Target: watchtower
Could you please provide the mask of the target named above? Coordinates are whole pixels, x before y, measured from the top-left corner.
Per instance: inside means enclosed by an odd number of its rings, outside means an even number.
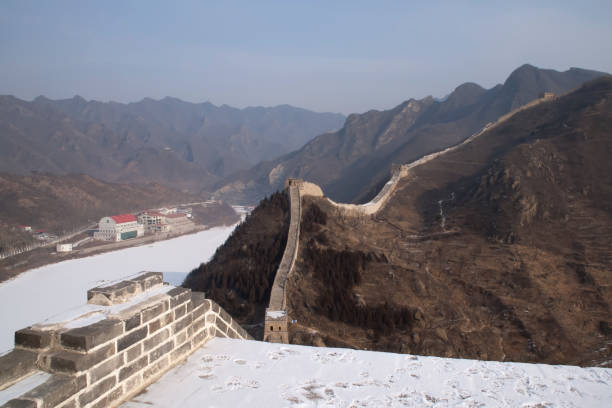
[[[267,307],[265,317],[264,340],[265,341],[273,343],[282,343],[287,344],[289,343],[288,330],[288,317],[285,311],[281,310],[272,310]]]

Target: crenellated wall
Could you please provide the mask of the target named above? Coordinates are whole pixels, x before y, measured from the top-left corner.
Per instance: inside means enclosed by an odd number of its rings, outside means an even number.
[[[288,326],[290,318],[287,314],[286,294],[285,290],[287,281],[296,261],[299,248],[300,225],[301,217],[301,196],[308,196],[324,197],[322,189],[316,184],[298,179],[290,178],[286,180],[285,187],[289,191],[290,199],[290,225],[286,247],[273,283],[269,305],[266,310],[264,334],[264,341],[288,343]],[[348,216],[356,217],[373,215],[382,209],[393,195],[401,180],[412,176],[412,169],[467,144],[504,121],[518,112],[537,104],[554,100],[554,95],[548,94],[543,97],[511,112],[498,119],[495,123],[491,123],[462,142],[438,152],[424,156],[419,159],[408,164],[394,165],[392,169],[392,176],[377,195],[368,203],[359,205],[353,204],[337,203],[330,199],[326,198],[331,204]]]
[[[269,305],[266,310],[264,332],[264,341],[288,343],[288,317],[286,313],[286,299],[285,288],[289,273],[293,268],[298,251],[299,235],[299,227],[301,216],[300,180],[292,179],[288,179],[286,183],[290,199],[290,222],[286,246],[272,286]]]
[[[114,407],[138,393],[213,337],[252,339],[220,306],[200,293],[163,284],[161,273],[147,272],[117,283],[92,289],[87,293],[88,304],[15,333],[15,349],[0,357],[0,402],[12,398],[1,407],[64,408]]]

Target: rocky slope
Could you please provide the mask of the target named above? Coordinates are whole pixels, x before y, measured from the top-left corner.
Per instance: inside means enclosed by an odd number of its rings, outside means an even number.
[[[612,356],[612,288],[609,283],[612,269],[612,129],[612,77],[608,76],[587,83],[573,93],[526,108],[461,146],[409,170],[385,206],[373,216],[356,216],[322,197],[303,197],[298,258],[287,286],[288,314],[298,322],[289,326],[291,343],[336,346],[442,356],[494,360],[611,366]],[[264,265],[224,278],[224,264],[217,261],[215,274],[205,266],[193,271],[190,279],[208,283],[201,288],[221,287],[238,300],[236,310],[265,305],[265,298],[250,303],[248,291],[236,296],[240,280],[264,270]],[[276,245],[253,246],[254,240],[243,234],[235,238],[222,258],[241,265],[255,265],[254,259],[273,252],[277,263],[282,250]],[[258,208],[241,228],[257,232],[265,225],[281,225],[287,210],[272,212]],[[282,227],[273,227],[269,234],[278,234]]]
[[[252,336],[259,339],[263,338],[263,329],[264,313],[268,303],[277,268],[281,261],[287,240],[289,225],[289,196],[282,191],[262,200],[258,206],[247,218],[245,222],[239,225],[225,243],[219,247],[211,260],[191,271],[182,285],[195,291],[203,291],[210,298],[216,301],[246,328]]]
[[[225,176],[298,148],[321,132],[341,128],[344,118],[341,114],[316,113],[286,105],[269,108],[260,107],[237,109],[226,106],[217,107],[209,103],[189,103],[173,98],[165,98],[161,100],[144,99],[140,102],[125,104],[110,102],[87,101],[79,97],[56,101],[41,97],[29,102],[10,96],[0,96],[0,171],[23,174],[32,170],[59,173],[84,173],[107,181],[120,182],[160,182],[174,187],[198,192]]]
[[[612,77],[608,76],[588,83],[569,95],[528,108],[461,147],[412,169],[383,210],[371,217],[352,217],[343,215],[325,199],[307,197],[303,206],[315,206],[326,214],[325,221],[305,227],[303,218],[299,258],[289,287],[290,317],[299,321],[292,329],[294,343],[325,344],[443,356],[517,361],[610,366],[612,357],[612,289],[609,284],[612,267],[612,155]],[[355,265],[321,274],[322,260],[346,258],[348,249]],[[340,287],[332,285],[344,268],[356,276]],[[384,308],[389,311],[384,318],[371,320],[372,311]],[[399,311],[410,309],[410,319],[402,319]]]
[[[372,198],[388,178],[391,164],[410,162],[426,154],[437,151],[460,142],[501,116],[537,98],[544,92],[563,93],[577,87],[585,81],[603,75],[599,72],[575,68],[562,72],[537,68],[530,65],[524,65],[515,70],[504,83],[487,90],[474,83],[466,83],[456,88],[446,100],[439,102],[430,97],[419,100],[411,99],[388,111],[370,111],[360,115],[349,115],[343,128],[338,131],[320,135],[300,149],[270,162],[262,163],[249,170],[230,177],[218,184],[217,195],[239,200],[255,202],[262,196],[280,188],[286,177],[297,177],[320,184],[329,196],[337,201],[348,202],[364,202]]]

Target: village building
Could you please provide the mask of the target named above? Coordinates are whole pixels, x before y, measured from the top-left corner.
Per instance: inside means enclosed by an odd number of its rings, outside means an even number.
[[[71,243],[63,243],[59,244],[59,242],[56,246],[56,252],[60,253],[61,252],[71,252],[73,249],[73,244]]]
[[[168,224],[166,222],[166,215],[158,211],[148,210],[143,212],[138,215],[138,222],[143,225],[146,233],[149,234],[168,232],[169,230]]]
[[[193,222],[188,218],[186,214],[180,213],[170,214],[166,215],[166,222],[170,230],[174,232],[184,232],[185,230],[189,230],[193,226]]]
[[[96,239],[108,241],[122,241],[127,239],[139,237],[144,235],[144,226],[138,222],[135,216],[131,214],[124,214],[107,217],[103,217],[100,221],[98,231],[94,233],[94,238]]]

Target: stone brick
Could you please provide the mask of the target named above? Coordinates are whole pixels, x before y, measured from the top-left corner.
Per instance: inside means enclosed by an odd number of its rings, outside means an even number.
[[[191,326],[196,333],[198,331],[205,327],[206,323],[205,319],[203,317],[198,319],[193,321]]]
[[[92,408],[106,408],[113,405],[112,402],[120,398],[123,394],[123,389],[121,386],[116,388],[89,407]]]
[[[147,381],[153,376],[154,376],[164,369],[169,366],[169,361],[168,356],[164,356],[144,370],[143,375],[143,381]]]
[[[5,384],[9,384],[14,382],[37,369],[36,366],[38,354],[34,351],[19,349],[15,349],[4,355],[0,356],[0,389],[2,389]]]
[[[195,308],[205,303],[206,301],[205,293],[203,292],[198,292],[192,291],[191,294],[191,299],[193,304]]]
[[[154,350],[149,354],[149,364],[155,361],[161,357],[162,356],[170,352],[174,347],[174,342],[173,340],[169,340],[169,341],[160,346]]]
[[[142,323],[148,322],[150,320],[160,315],[166,310],[165,304],[164,300],[160,302],[146,308],[141,312],[142,318]]]
[[[217,331],[215,327],[213,326],[209,327],[208,328],[208,335],[211,337],[217,337]]]
[[[142,378],[142,373],[138,373],[127,379],[123,384],[124,388],[126,392],[127,393],[131,392],[139,388],[143,381]]]
[[[88,383],[93,384],[105,377],[112,372],[117,369],[124,365],[124,353],[117,355],[108,360],[92,369],[89,374],[90,382]]]
[[[191,350],[192,346],[191,342],[186,342],[176,349],[172,351],[170,357],[171,361],[175,361],[180,358],[184,357]]]
[[[207,330],[203,330],[195,335],[192,339],[191,341],[192,345],[192,349],[198,347],[205,341],[208,336],[208,332]]]
[[[186,312],[187,310],[187,304],[189,303],[185,303],[181,305],[174,309],[174,319],[176,320],[183,316]]]
[[[213,313],[208,313],[206,316],[206,323],[211,324],[215,324],[215,323],[217,316]]]
[[[238,339],[239,337],[237,333],[233,329],[229,328],[228,327],[227,333],[228,337],[234,339]]]
[[[140,313],[136,313],[136,314],[131,317],[130,317],[124,321],[125,327],[125,331],[127,332],[137,327],[141,324],[141,315]]]
[[[139,357],[142,353],[142,344],[138,344],[127,350],[126,355],[126,362],[128,363],[134,360]]]
[[[77,399],[75,398],[63,403],[59,408],[77,408]]]
[[[41,349],[46,348],[50,346],[52,337],[52,333],[48,331],[37,330],[30,328],[26,328],[15,332],[15,338],[14,336],[15,345],[28,348]]]
[[[211,311],[212,305],[210,300],[206,299],[201,304],[193,303],[193,299],[192,302],[194,306],[193,308],[194,314],[198,314],[196,315],[201,316],[205,314],[210,311]]]
[[[142,340],[147,336],[148,330],[147,326],[145,326],[140,329],[133,331],[128,334],[117,340],[117,350],[118,352],[123,350]]]
[[[216,325],[219,330],[224,333],[227,333],[227,326],[221,319],[217,319],[216,321]]]
[[[119,320],[106,319],[87,326],[72,329],[61,334],[60,339],[62,346],[83,351],[87,351],[107,342],[123,333],[123,322]]]
[[[93,352],[85,354],[68,351],[62,351],[49,356],[50,364],[50,368],[52,371],[72,373],[86,370],[107,359],[115,353],[115,344],[109,344]]]
[[[151,334],[160,329],[161,327],[161,318],[159,318],[149,323],[148,328],[149,333]]]
[[[139,283],[130,281],[123,281],[116,284],[108,286],[94,288],[87,291],[87,295],[88,303],[107,306],[115,304],[124,303],[137,294],[141,292],[141,286]]]
[[[133,363],[127,366],[122,368],[119,372],[119,382],[121,382],[147,366],[148,362],[148,356],[144,356],[139,359]]]
[[[38,404],[34,401],[30,400],[27,400],[19,398],[20,399],[13,399],[9,401],[0,408],[37,408]]]
[[[186,329],[188,330],[184,330],[177,335],[176,336],[175,338],[176,344],[182,344],[187,340],[188,336],[188,332],[189,328]]]
[[[164,329],[164,330],[157,333],[153,336],[145,340],[143,343],[144,352],[147,352],[153,349],[169,338],[170,334],[168,329]]]
[[[188,314],[180,320],[175,322],[172,326],[172,333],[176,334],[177,333],[184,329],[189,325],[192,323],[192,315]]]
[[[142,291],[146,291],[159,286],[163,285],[163,274],[160,272],[146,272],[132,279],[129,279],[129,281],[134,282],[140,285]]]
[[[212,311],[216,313],[218,313],[220,309],[220,306],[215,302],[211,300],[212,305],[211,306]]]
[[[219,315],[227,324],[231,324],[233,319],[232,318],[224,309],[220,308]]]
[[[97,383],[97,384],[90,388],[79,396],[79,402],[80,406],[84,406],[94,401],[101,396],[112,389],[116,384],[116,379],[114,375],[105,379]]]
[[[189,289],[178,287],[166,292],[170,297],[170,308],[174,308],[183,303],[191,299],[191,292]]]
[[[76,378],[72,376],[59,375],[55,374],[50,377],[47,381],[22,395],[23,399],[38,399],[42,402],[41,407],[46,408],[56,407],[58,405],[71,397],[81,390],[82,383]]]

